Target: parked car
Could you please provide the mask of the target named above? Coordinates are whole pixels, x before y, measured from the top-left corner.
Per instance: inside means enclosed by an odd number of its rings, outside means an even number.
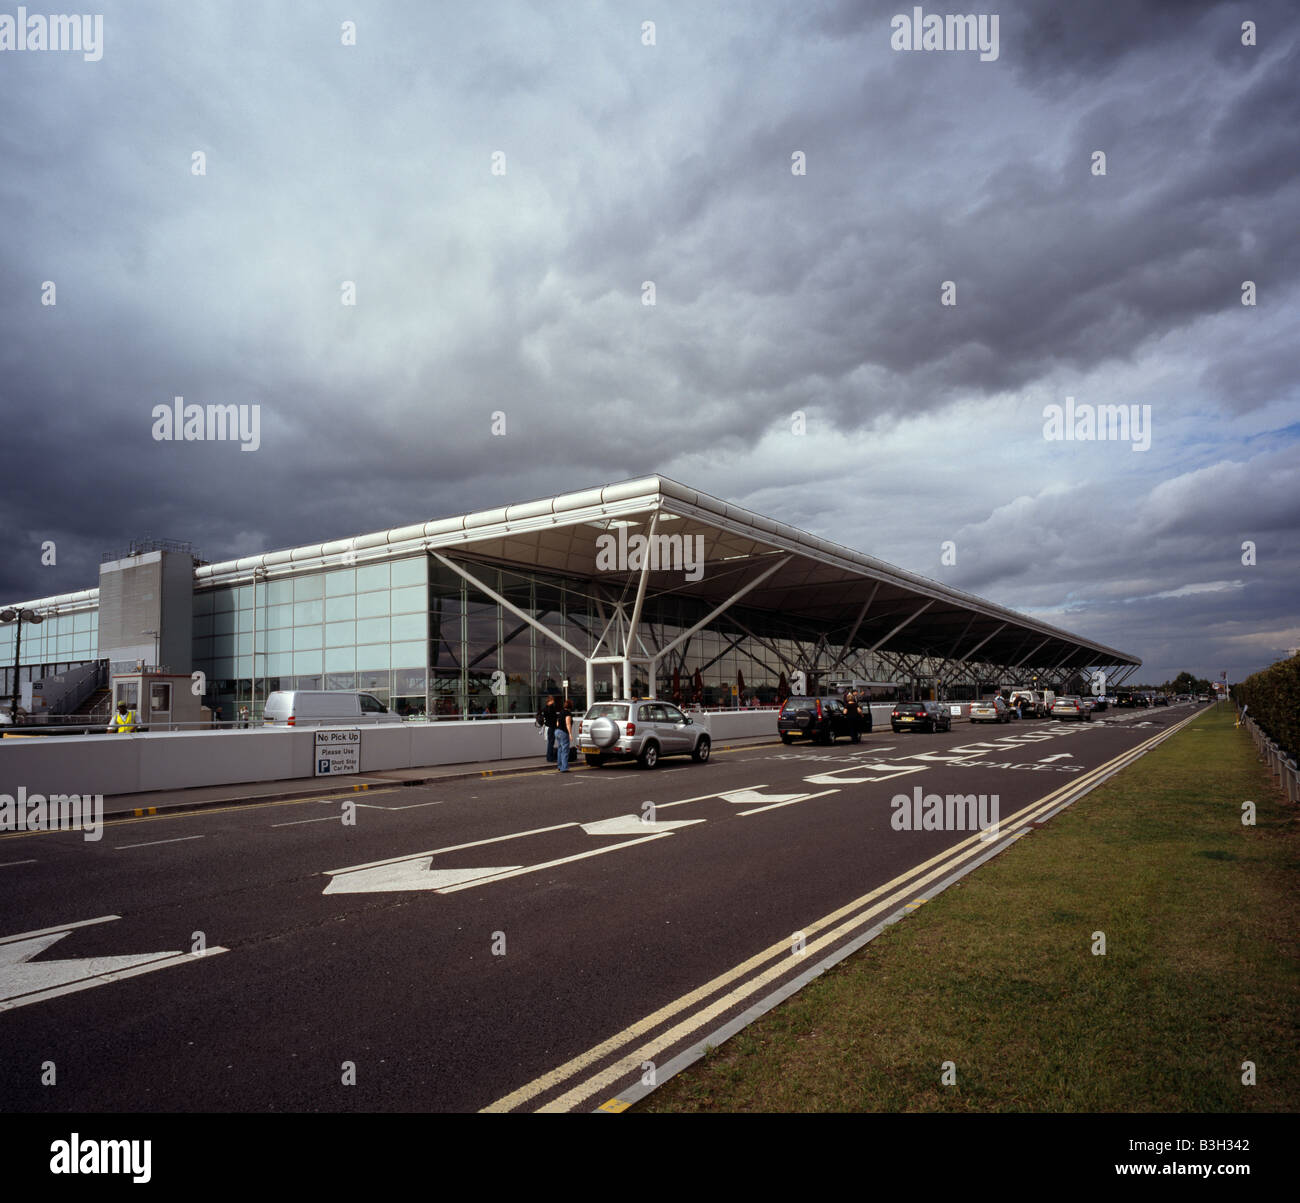
[[[1019,717],[1030,718],[1045,718],[1050,716],[1052,703],[1056,700],[1054,692],[1045,690],[1019,689],[1012,692],[1010,700],[1011,707],[1019,712]]]
[[[925,730],[932,733],[938,730],[951,731],[951,713],[948,707],[939,703],[930,701],[917,701],[897,703],[891,713],[891,728],[896,733],[906,730]]]
[[[1168,695],[1161,693],[1156,693],[1153,698],[1154,705],[1158,705],[1169,706],[1169,699]]]
[[[614,759],[636,759],[643,769],[653,769],[662,756],[689,755],[697,763],[707,762],[711,751],[711,737],[703,727],[672,703],[654,699],[630,701],[619,699],[592,705],[579,720],[577,744],[588,766],[599,767]]]
[[[1056,698],[1052,710],[1052,719],[1059,720],[1074,719],[1078,721],[1091,721],[1092,715],[1080,697],[1067,695]]]
[[[783,743],[790,744],[795,738],[806,737],[812,741],[830,744],[841,735],[847,736],[854,742],[860,742],[861,734],[872,732],[872,723],[869,707],[863,706],[860,729],[856,729],[842,701],[836,697],[825,696],[821,697],[792,697],[787,699],[778,715],[778,731]]]
[[[1011,712],[1006,700],[999,695],[991,697],[972,703],[970,707],[969,716],[971,723],[986,722],[1009,723],[1011,719]]]
[[[326,691],[292,690],[271,692],[267,697],[263,712],[263,723],[267,726],[286,726],[309,727],[333,725],[373,725],[403,722],[401,716],[392,712],[370,693],[354,691]]]
[[[1105,711],[1108,707],[1108,698],[1105,696],[1097,696],[1092,699],[1094,711],[1098,712]]]

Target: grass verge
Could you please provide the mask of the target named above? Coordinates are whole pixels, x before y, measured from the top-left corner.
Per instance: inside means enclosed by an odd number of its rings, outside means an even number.
[[[1260,764],[1246,732],[1234,729],[1232,707],[1219,705],[1060,815],[948,890],[648,1096],[633,1110],[647,1112],[1268,1112],[1296,1110],[1300,1080],[1297,817]],[[1242,802],[1256,803],[1256,825],[1242,823]],[[1247,1060],[1254,1063],[1255,1085],[1242,1084]],[[1093,953],[1097,932],[1105,934],[1105,955]]]

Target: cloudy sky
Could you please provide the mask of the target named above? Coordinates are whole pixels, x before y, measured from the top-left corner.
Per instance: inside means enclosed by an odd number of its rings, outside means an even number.
[[[1287,2],[998,3],[996,57],[974,50],[897,50],[893,17],[914,7],[891,3],[398,3],[104,3],[99,61],[72,51],[0,49],[0,500],[0,599],[26,599],[95,585],[100,554],[142,536],[190,540],[209,561],[336,537],[657,472],[1142,657],[1149,682],[1187,670],[1236,680],[1300,645],[1300,287],[1300,19]],[[260,445],[155,439],[155,406],[186,403],[259,406]],[[1047,439],[1045,409],[1067,399],[1147,416],[1139,439]]]

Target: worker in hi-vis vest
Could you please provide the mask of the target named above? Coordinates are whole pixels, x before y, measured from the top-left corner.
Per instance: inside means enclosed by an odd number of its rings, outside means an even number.
[[[112,732],[121,733],[132,732],[136,730],[136,715],[125,702],[120,702],[117,707],[117,711],[109,725],[108,730]]]

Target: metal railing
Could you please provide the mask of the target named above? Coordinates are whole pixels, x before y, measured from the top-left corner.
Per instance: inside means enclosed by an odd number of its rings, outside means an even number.
[[[1249,715],[1238,711],[1238,723],[1244,726],[1254,741],[1260,762],[1265,763],[1275,780],[1284,791],[1292,804],[1300,803],[1300,770],[1295,759],[1290,758],[1285,750],[1269,737]]]

